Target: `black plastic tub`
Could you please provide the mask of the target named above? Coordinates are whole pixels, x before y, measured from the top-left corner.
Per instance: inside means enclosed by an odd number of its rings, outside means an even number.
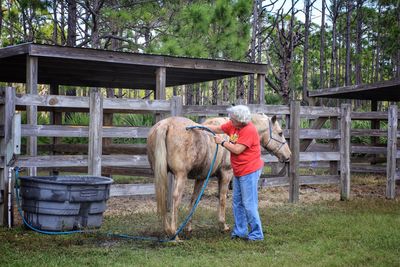
[[[25,176],[20,178],[20,193],[22,200],[22,209],[24,213],[24,218],[29,224],[38,229],[48,231],[65,231],[92,228],[99,228],[103,220],[103,213],[106,209],[106,202],[109,197],[110,186],[114,180],[106,177],[84,176]]]

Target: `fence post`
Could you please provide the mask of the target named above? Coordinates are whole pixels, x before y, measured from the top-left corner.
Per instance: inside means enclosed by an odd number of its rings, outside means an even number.
[[[90,107],[89,137],[88,158],[88,175],[99,176],[101,175],[101,168],[102,146],[102,137],[103,115],[103,103],[100,92],[100,88],[91,88],[90,93],[89,105]]]
[[[38,57],[27,56],[26,67],[26,89],[28,94],[32,94],[37,95],[38,93]],[[27,124],[35,126],[37,125],[37,106],[29,105],[27,107]],[[29,156],[37,156],[37,136],[31,136],[26,139],[28,140],[27,145],[27,151]],[[37,176],[37,168],[33,167],[29,169],[29,176]]]
[[[293,203],[298,202],[299,198],[299,165],[300,143],[299,135],[300,115],[300,101],[291,101],[290,104],[290,147],[292,154],[290,159],[289,170],[289,202]]]
[[[397,136],[398,114],[398,109],[396,105],[390,105],[388,113],[388,130],[387,153],[387,174],[386,195],[387,199],[395,199],[395,187],[396,169],[397,147]]]
[[[13,137],[12,139],[13,131],[12,133],[13,118],[15,111],[15,88],[9,87],[2,87],[0,90],[0,98],[2,98],[0,105],[0,162],[2,162],[0,166],[0,226],[7,225],[8,222],[11,226],[13,223],[13,218],[8,217],[7,207],[9,199],[8,182],[8,168],[7,166],[12,158],[13,154]]]
[[[183,104],[182,97],[180,96],[173,96],[171,99],[171,116],[181,116],[182,114],[182,108]]]
[[[257,81],[258,99],[258,103],[262,105],[265,104],[265,74],[258,73],[257,76]]]
[[[350,148],[351,126],[351,104],[341,104],[341,132],[340,155],[340,180],[341,196],[341,200],[348,200],[350,195]]]

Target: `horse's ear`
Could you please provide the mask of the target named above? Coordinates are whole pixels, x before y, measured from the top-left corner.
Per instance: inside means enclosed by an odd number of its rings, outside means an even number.
[[[276,115],[275,115],[271,118],[271,122],[274,124],[275,123],[277,119]]]

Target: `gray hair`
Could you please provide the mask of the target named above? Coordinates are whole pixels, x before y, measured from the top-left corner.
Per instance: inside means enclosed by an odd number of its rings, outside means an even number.
[[[228,113],[229,113],[229,117],[241,123],[246,124],[250,122],[251,120],[251,115],[250,111],[248,107],[244,105],[237,105],[227,109]]]

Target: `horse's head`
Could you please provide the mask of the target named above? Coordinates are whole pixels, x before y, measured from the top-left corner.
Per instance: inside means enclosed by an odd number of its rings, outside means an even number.
[[[252,115],[252,121],[257,129],[260,136],[261,144],[265,149],[277,157],[279,161],[284,162],[289,161],[291,155],[291,151],[285,138],[281,127],[275,116],[271,118],[265,115],[257,114]]]

